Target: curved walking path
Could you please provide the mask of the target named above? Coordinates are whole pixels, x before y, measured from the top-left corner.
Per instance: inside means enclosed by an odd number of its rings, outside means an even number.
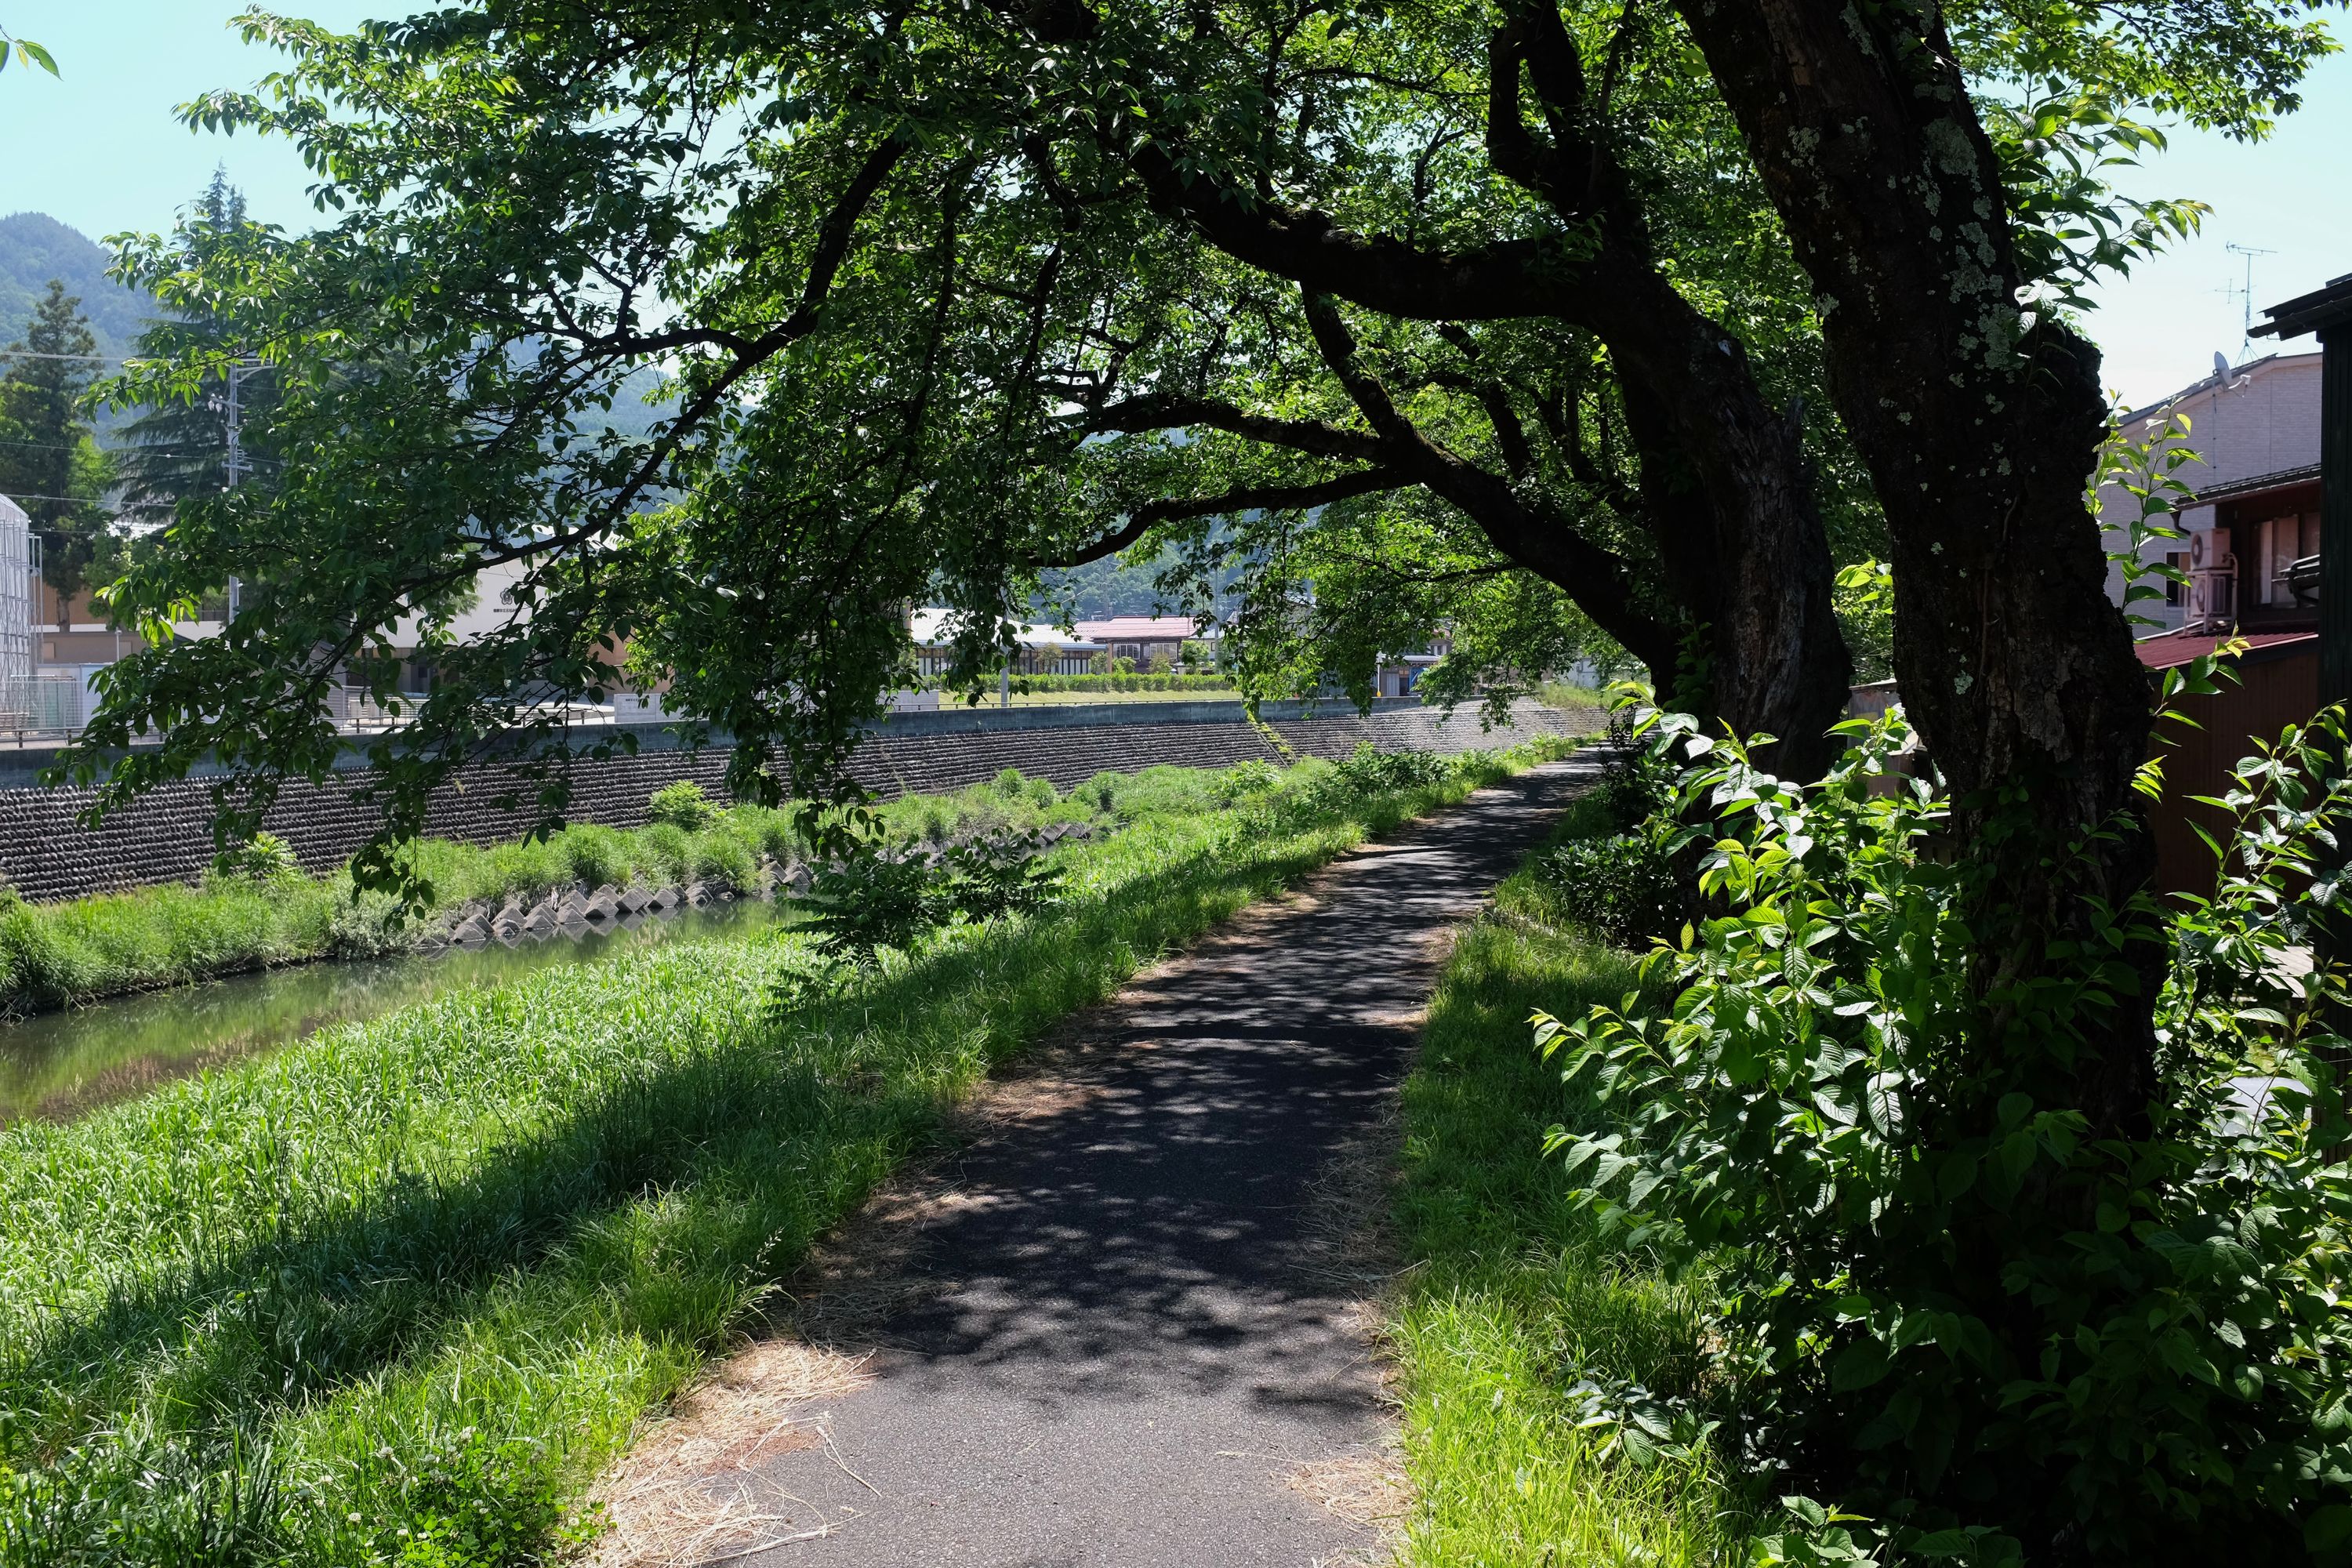
[[[839,1352],[785,1415],[761,1435],[740,1410],[703,1458],[725,1451],[732,1528],[669,1547],[655,1560],[858,1568],[929,1564],[1022,1568],[1337,1563],[1372,1546],[1371,1535],[1315,1496],[1376,1465],[1393,1428],[1365,1331],[1365,1275],[1340,1266],[1323,1187],[1380,1193],[1360,1161],[1389,1113],[1453,927],[1474,912],[1601,763],[1588,753],[1532,771],[1334,864],[1295,896],[1258,907],[1077,1020],[1043,1070],[1008,1085],[974,1139],[873,1207],[830,1250],[841,1262],[803,1305],[802,1334]]]

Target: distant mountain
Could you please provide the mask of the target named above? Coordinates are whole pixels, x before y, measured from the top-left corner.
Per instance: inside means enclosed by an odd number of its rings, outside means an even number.
[[[0,218],[0,347],[21,337],[37,302],[52,279],[62,279],[68,293],[79,297],[101,354],[117,357],[127,354],[145,321],[159,312],[153,299],[112,282],[106,275],[110,253],[77,231],[43,214],[26,212]]]

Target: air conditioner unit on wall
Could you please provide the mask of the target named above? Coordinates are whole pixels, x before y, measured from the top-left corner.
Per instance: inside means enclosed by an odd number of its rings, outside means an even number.
[[[2188,532],[2189,582],[2183,629],[2218,629],[2233,625],[2236,617],[2236,564],[2230,529],[2218,527]]]
[[[2231,549],[2231,533],[2229,528],[2215,528],[2189,531],[2188,535],[2190,572],[2194,573],[2234,571],[2234,562]]]
[[[2234,617],[2234,574],[2221,570],[2191,573],[2184,629],[2230,623]]]

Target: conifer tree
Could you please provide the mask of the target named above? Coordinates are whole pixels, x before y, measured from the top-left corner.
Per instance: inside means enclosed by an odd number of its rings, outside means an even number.
[[[137,340],[137,354],[166,359],[208,349],[220,351],[222,368],[184,393],[144,406],[124,429],[125,446],[114,456],[124,512],[144,526],[171,523],[181,500],[188,495],[217,491],[227,482],[228,373],[227,327],[216,311],[184,303],[172,308],[168,316],[151,321]],[[208,185],[183,214],[172,240],[181,265],[193,269],[247,236],[249,228],[245,197],[217,167]],[[277,471],[268,433],[275,377],[266,373],[242,375],[237,388],[239,443],[247,463],[239,483],[268,486]]]
[[[62,281],[52,279],[23,337],[8,347],[6,374],[0,377],[0,491],[18,500],[42,545],[44,578],[68,602],[94,576],[93,564],[119,556],[121,542],[100,499],[111,481],[110,464],[95,444],[83,397],[99,373],[94,339],[78,297],[66,294]]]

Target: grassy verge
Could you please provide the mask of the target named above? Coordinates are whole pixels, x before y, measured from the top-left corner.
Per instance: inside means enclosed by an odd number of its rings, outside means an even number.
[[[1407,1463],[1418,1497],[1402,1554],[1410,1564],[1462,1568],[1600,1563],[1692,1564],[1745,1561],[1742,1510],[1706,1452],[1643,1465],[1606,1449],[1610,1429],[1581,1427],[1576,1384],[1612,1384],[1621,1408],[1627,1384],[1661,1395],[1689,1394],[1700,1372],[1697,1298],[1595,1236],[1589,1219],[1567,1203],[1567,1184],[1540,1150],[1545,1129],[1580,1111],[1531,1047],[1528,1015],[1538,1006],[1570,1018],[1599,1001],[1615,1002],[1638,983],[1631,957],[1565,924],[1541,884],[1524,870],[1499,888],[1495,910],[1464,932],[1433,999],[1421,1058],[1404,1087],[1405,1173],[1397,1212],[1414,1269],[1393,1305],[1391,1324],[1404,1392]],[[1562,836],[1591,831],[1598,824],[1572,812]]]
[[[330,1031],[275,1058],[194,1079],[68,1125],[20,1125],[0,1134],[0,1562],[43,1563],[518,1564],[537,1562],[580,1527],[573,1501],[648,1407],[677,1390],[827,1226],[928,1132],[942,1108],[1065,1013],[1104,997],[1140,964],[1355,844],[1533,759],[1524,753],[1435,768],[1421,783],[1308,763],[1241,803],[1216,775],[1155,771],[1132,785],[1127,832],[1061,850],[1069,896],[1038,916],[950,929],[839,997],[781,1014],[767,1000],[802,939],[669,943],[604,967],[554,972]]]
[[[215,876],[199,886],[163,885],[43,905],[0,905],[0,1013],[22,1016],[104,996],[268,966],[325,958],[374,956],[404,949],[424,928],[386,929],[383,900],[354,897],[347,871],[324,878]],[[528,896],[567,885],[680,885],[694,879],[749,892],[762,859],[788,860],[799,847],[789,812],[746,805],[717,812],[698,830],[663,822],[630,831],[582,824],[538,841],[487,847],[428,839],[413,850],[444,907]],[[1163,770],[1102,774],[1063,795],[1048,783],[1008,770],[995,781],[952,793],[907,797],[880,808],[887,830],[904,841],[1076,820],[1105,825],[1157,809]]]

